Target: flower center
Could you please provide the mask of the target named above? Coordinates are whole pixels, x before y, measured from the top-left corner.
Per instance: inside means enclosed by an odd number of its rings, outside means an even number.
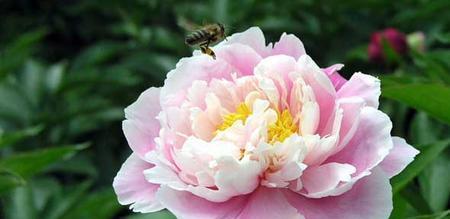
[[[277,141],[282,142],[288,137],[294,133],[298,132],[298,126],[293,122],[293,118],[289,110],[285,109],[286,110],[283,110],[281,114],[278,114],[278,118],[276,122],[273,124],[269,126],[268,133],[268,140],[270,144],[277,142]]]
[[[247,106],[245,103],[241,103],[237,108],[235,113],[231,113],[224,116],[223,119],[223,123],[219,126],[217,131],[222,131],[232,126],[235,121],[240,120],[244,122],[247,118],[247,117],[251,115],[251,111]]]
[[[280,113],[278,113],[278,117],[276,122],[272,124],[268,127],[268,142],[272,144],[276,142],[282,142],[291,135],[298,132],[298,126],[294,123],[293,118],[289,110],[285,109]],[[232,126],[236,121],[240,120],[244,122],[252,113],[245,103],[242,103],[236,108],[236,112],[228,114],[223,117],[223,123],[218,127],[216,132],[223,131]]]

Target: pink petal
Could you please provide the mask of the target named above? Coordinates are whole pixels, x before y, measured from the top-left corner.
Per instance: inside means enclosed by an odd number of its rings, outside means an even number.
[[[329,158],[326,162],[348,163],[356,167],[357,170],[355,175],[366,173],[379,164],[387,155],[393,146],[392,139],[390,133],[392,128],[392,124],[388,116],[382,112],[371,107],[364,107],[361,111],[359,125],[353,137],[344,149]]]
[[[299,57],[305,54],[306,54],[303,44],[295,35],[283,33],[279,41],[280,42],[275,43],[275,44],[271,53],[271,55],[277,55],[281,54],[290,56],[295,58],[296,59],[301,58]]]
[[[318,130],[322,136],[330,133],[321,133],[321,130],[324,130],[330,117],[333,115],[335,101],[336,95],[335,89],[327,75],[323,72],[311,58],[307,55],[302,55],[297,62],[297,70],[301,75],[307,84],[311,86],[315,95],[316,100],[319,105],[320,111],[320,120]]]
[[[286,197],[290,204],[296,208],[303,215],[308,219],[328,219],[332,218],[339,219],[375,219],[388,218],[392,209],[392,195],[391,188],[388,177],[380,170],[375,170],[372,175],[366,177],[353,186],[351,190],[339,196],[316,199],[309,199],[289,190],[285,190]]]
[[[277,93],[281,96],[275,101],[282,100],[287,100],[288,95],[292,86],[292,82],[288,75],[295,70],[295,66],[296,62],[294,58],[284,55],[277,55],[275,56],[271,56],[264,59],[256,66],[255,71],[255,75],[268,82],[273,81],[276,87]],[[260,85],[262,81],[261,79]],[[284,108],[283,106],[280,107]]]
[[[155,200],[155,194],[159,187],[159,185],[154,184],[147,182],[142,171],[149,169],[153,167],[153,165],[142,160],[134,153],[133,153],[124,163],[114,179],[113,183],[113,187],[118,197],[119,203],[123,205],[133,204],[129,207],[134,210],[132,211],[145,213],[150,212],[154,212],[163,209],[159,202]]]
[[[234,44],[230,45],[225,45],[216,49],[215,52],[217,56],[217,59],[222,59],[226,62],[233,67],[234,71],[232,72],[237,72],[240,76],[247,75],[252,75],[255,66],[260,62],[262,58],[260,54],[259,54],[249,46],[241,44]]]
[[[278,218],[289,219],[299,219],[304,218],[295,208],[290,205],[283,193],[283,189],[272,189],[262,186],[251,195],[239,216],[236,218],[245,219],[249,219],[253,218],[264,219]]]
[[[231,45],[237,43],[249,46],[263,57],[267,56],[269,54],[270,50],[271,49],[266,46],[265,38],[263,33],[259,27],[252,27],[241,33],[236,33],[231,36],[227,37],[227,39],[218,45]]]
[[[328,76],[330,79],[336,90],[337,92],[342,86],[342,85],[346,83],[347,81],[345,78],[340,75],[338,71],[345,65],[341,64],[336,64],[334,65],[333,65],[322,70],[328,75]]]
[[[385,173],[390,177],[394,176],[401,172],[407,165],[413,161],[415,156],[420,152],[410,145],[406,143],[405,139],[398,137],[392,137],[394,145],[393,149],[389,153],[387,157],[381,162],[380,166]]]
[[[136,154],[143,159],[146,153],[154,149],[155,145],[154,138],[159,135],[160,123],[156,118],[161,110],[159,99],[160,89],[152,87],[143,92],[136,101],[125,109],[125,116],[128,120],[123,121],[122,126],[124,133],[131,148]]]
[[[357,130],[359,124],[360,116],[361,111],[365,104],[363,99],[358,97],[353,97],[351,98],[342,98],[337,101],[339,109],[342,109],[343,114],[342,115],[342,119],[339,132],[340,137],[338,146],[333,151],[333,153],[336,153],[346,146],[347,144],[352,138],[354,134]]]
[[[367,105],[373,107],[378,108],[379,102],[378,100],[381,93],[380,84],[380,80],[372,76],[360,73],[354,73],[350,80],[341,87],[337,93],[337,97],[340,98],[348,97],[352,97],[356,96],[361,97],[366,101]]]
[[[161,104],[163,108],[171,106],[181,103],[186,91],[192,84],[195,80],[200,80],[208,82],[215,78],[221,78],[231,80],[231,73],[233,69],[224,59],[217,59],[215,60],[208,56],[204,55],[199,55],[181,59],[177,64],[176,68],[168,73],[164,85],[161,89]],[[177,101],[171,100],[175,98]]]
[[[189,192],[179,191],[172,189],[166,186],[161,186],[156,195],[158,200],[170,211],[178,218],[191,219],[214,219],[219,218],[228,219],[232,219],[236,218],[245,204],[247,200],[247,196],[243,196],[235,197],[227,201],[223,202],[211,202],[199,197],[194,195]]]
[[[351,179],[351,175],[356,171],[355,167],[348,164],[332,163],[329,163],[319,166],[310,167],[305,170],[301,178],[303,183],[304,188],[308,191],[304,194],[309,197],[316,198],[320,198],[331,195],[328,193],[334,189],[342,182],[349,182]]]

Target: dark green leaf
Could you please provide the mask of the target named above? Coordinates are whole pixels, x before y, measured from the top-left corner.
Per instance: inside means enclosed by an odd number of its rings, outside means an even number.
[[[19,141],[23,140],[26,138],[37,135],[38,134],[43,130],[43,126],[36,126],[34,127],[33,127],[18,131],[8,133],[0,134],[0,148],[13,145],[14,144]]]
[[[63,159],[67,159],[73,155],[78,151],[83,149],[87,147],[87,144],[79,144],[81,145],[69,146],[65,146],[57,147],[30,152],[23,153],[14,155],[0,160],[0,168],[6,169],[19,175],[25,178],[27,178],[37,173],[42,171],[50,165],[54,163]]]
[[[67,212],[62,218],[65,219],[94,218],[99,219],[109,219],[114,215],[123,207],[119,205],[116,195],[113,191],[111,187],[107,189],[102,189],[92,193],[85,197],[83,201],[79,202],[77,206]]]
[[[450,124],[450,102],[447,100],[450,100],[450,88],[446,86],[439,84],[394,84],[396,85],[382,86],[382,95],[387,98],[393,99],[399,101],[419,110],[422,110],[426,112],[431,116],[447,123]]]

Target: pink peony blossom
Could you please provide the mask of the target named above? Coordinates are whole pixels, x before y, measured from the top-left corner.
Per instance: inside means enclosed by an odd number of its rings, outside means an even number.
[[[386,60],[386,56],[383,50],[383,40],[385,40],[388,45],[392,47],[393,51],[400,55],[405,55],[408,50],[408,46],[407,42],[406,35],[400,32],[394,28],[389,28],[372,34],[370,43],[368,47],[368,51],[369,59],[374,62],[382,62]]]
[[[354,219],[358,218],[373,219],[388,218],[392,208],[392,195],[389,178],[397,174],[410,163],[418,152],[401,138],[391,136],[392,123],[387,115],[377,109],[380,92],[380,82],[377,78],[357,72],[347,81],[336,72],[344,66],[339,64],[322,69],[306,54],[302,42],[292,34],[283,34],[278,43],[266,45],[263,33],[259,28],[253,27],[244,32],[235,34],[213,48],[217,56],[215,60],[196,51],[192,57],[181,59],[174,70],[170,71],[163,87],[148,89],[141,94],[137,101],[124,110],[126,119],[123,123],[123,130],[133,152],[123,165],[114,180],[113,186],[121,204],[130,206],[136,212],[154,212],[166,208],[180,218],[296,218],[319,219],[331,218]]]

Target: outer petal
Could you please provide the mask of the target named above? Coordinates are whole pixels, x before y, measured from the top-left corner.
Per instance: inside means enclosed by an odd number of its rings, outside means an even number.
[[[215,219],[219,218],[228,219],[233,219],[237,217],[241,210],[243,205],[245,205],[248,197],[244,196],[235,197],[227,201],[218,203],[216,202],[211,202],[203,198],[194,195],[189,192],[181,191],[174,190],[166,186],[162,186],[159,190],[156,195],[157,199],[170,211],[178,218],[189,219]]]
[[[392,124],[388,116],[380,111],[370,107],[364,107],[361,111],[359,126],[353,137],[344,149],[343,149],[338,153],[329,158],[326,162],[349,163],[357,168],[356,175],[369,171],[376,166],[386,157],[393,146],[392,139],[390,133],[392,128]]]
[[[333,155],[326,160],[325,163],[332,162],[350,164],[356,168],[356,172],[352,175],[352,179],[347,182],[342,183],[334,189],[322,192],[320,198],[328,195],[333,196],[340,195],[352,188],[355,183],[362,178],[370,174],[372,169],[375,167],[386,157],[393,146],[392,139],[390,132],[392,128],[392,124],[388,116],[380,111],[370,107],[365,107],[361,110],[359,126],[350,142],[339,152]]]
[[[394,146],[387,157],[384,159],[380,165],[381,169],[390,177],[394,176],[401,172],[407,165],[413,161],[415,156],[420,152],[411,145],[407,144],[405,140],[399,137],[394,137],[392,138]]]
[[[256,218],[261,219],[283,218],[284,219],[300,219],[304,218],[295,208],[290,205],[283,193],[283,189],[270,189],[265,187],[261,187],[253,193],[249,198],[241,213],[237,218],[244,219]]]
[[[337,92],[341,87],[343,87],[341,86],[347,82],[348,81],[337,72],[345,65],[341,64],[336,64],[322,70],[324,70],[324,71],[328,76],[333,84]]]
[[[133,204],[129,207],[134,210],[132,211],[145,213],[150,212],[154,212],[163,209],[159,202],[155,198],[155,194],[159,187],[159,185],[154,184],[147,182],[142,171],[152,168],[153,165],[142,160],[134,153],[125,161],[114,180],[113,183],[113,187],[117,196],[120,204],[124,205]]]
[[[267,56],[269,54],[270,50],[271,49],[266,46],[265,38],[263,33],[259,27],[252,27],[241,33],[232,34],[234,35],[227,37],[228,38],[217,46],[225,45],[229,45],[237,43],[246,45],[252,48],[263,57]]]
[[[353,75],[350,80],[341,87],[337,93],[338,98],[348,97],[352,97],[357,96],[362,98],[366,101],[367,105],[373,107],[378,108],[379,102],[378,100],[381,93],[380,84],[380,80],[372,76],[364,74],[358,72]]]
[[[285,191],[285,194],[290,204],[299,210],[298,211],[308,219],[327,219],[331,218],[338,219],[377,219],[388,218],[392,209],[392,195],[391,188],[388,177],[380,170],[376,170],[373,174],[361,180],[349,191],[339,196],[316,199],[309,199],[291,191]]]
[[[125,109],[125,116],[128,120],[123,121],[122,126],[124,133],[131,148],[137,155],[143,158],[146,153],[154,149],[155,145],[154,139],[159,135],[160,123],[156,118],[161,110],[159,100],[160,88],[156,88],[152,87],[143,92],[136,101]]]
[[[295,58],[296,60],[306,53],[302,42],[295,36],[296,35],[283,33],[279,41],[280,42],[275,43],[274,47],[271,53],[271,55],[277,55],[281,54],[291,56]]]

